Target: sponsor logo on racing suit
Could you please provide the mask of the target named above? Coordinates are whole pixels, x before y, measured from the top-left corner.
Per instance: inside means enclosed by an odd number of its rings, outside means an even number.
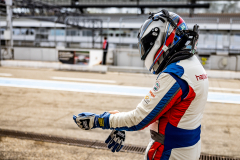
[[[147,104],[150,103],[151,99],[150,100],[149,96],[145,96],[144,100]]]
[[[157,81],[153,88],[154,91],[158,91],[160,87],[160,83]]]
[[[104,118],[98,118],[99,125],[102,127],[104,127]]]
[[[196,75],[195,74],[197,81],[199,80],[203,80],[208,78],[207,75],[208,74],[203,74],[198,76]]]

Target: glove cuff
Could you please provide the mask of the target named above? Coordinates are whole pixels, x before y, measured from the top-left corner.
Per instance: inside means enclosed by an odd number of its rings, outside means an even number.
[[[97,128],[108,129],[110,128],[109,120],[110,114],[109,112],[104,112],[104,113],[99,115],[95,115],[94,124],[93,128]]]

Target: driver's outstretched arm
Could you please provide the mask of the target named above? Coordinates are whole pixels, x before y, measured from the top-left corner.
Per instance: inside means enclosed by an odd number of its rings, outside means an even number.
[[[78,114],[78,116],[73,116],[75,123],[82,129],[88,130],[94,128],[111,129],[131,131],[140,130],[146,127],[158,119],[166,112],[176,103],[180,102],[183,97],[188,89],[187,83],[178,77],[171,74],[166,73],[162,73],[159,77],[154,86],[145,97],[138,105],[134,110],[128,112],[124,112],[113,114],[108,113],[110,112],[105,112],[99,115],[97,114],[85,112]]]

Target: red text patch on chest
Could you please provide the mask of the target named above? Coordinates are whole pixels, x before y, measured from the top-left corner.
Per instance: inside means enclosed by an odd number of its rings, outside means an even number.
[[[196,75],[195,74],[197,81],[199,80],[203,80],[208,78],[207,75],[208,74],[203,74],[198,76]]]

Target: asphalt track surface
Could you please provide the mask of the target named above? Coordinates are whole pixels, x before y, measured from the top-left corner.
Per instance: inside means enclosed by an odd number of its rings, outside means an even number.
[[[108,111],[117,109],[121,112],[133,110],[149,90],[154,84],[156,76],[147,74],[108,73],[106,74],[79,72],[74,72],[47,70],[15,68],[4,68],[0,67],[0,128],[7,129],[39,133],[77,138],[93,139],[103,141],[106,139],[110,131],[106,130],[96,129],[89,131],[80,130],[74,123],[72,119],[72,115],[87,111],[99,114]],[[209,79],[210,92],[208,101],[205,107],[204,116],[202,122],[202,131],[201,135],[202,145],[202,152],[212,154],[224,155],[240,157],[240,107],[239,103],[240,99],[238,97],[240,93],[240,80]],[[3,138],[0,144],[0,155],[4,155],[5,159],[17,159],[18,155],[22,155],[22,159],[59,159],[57,154],[48,155],[49,152],[42,145],[38,145],[38,149],[44,153],[36,152],[36,157],[34,154],[36,150],[30,148],[25,145],[25,141]],[[127,132],[126,143],[129,144],[147,146],[150,137],[148,128],[138,132]],[[112,156],[116,159],[120,159],[122,155],[104,151],[105,160]],[[68,148],[61,150],[61,156],[65,152],[66,156],[73,154]],[[89,153],[90,150],[79,147],[79,152],[84,152]],[[24,148],[26,149],[31,158],[24,157]],[[102,88],[108,87],[108,93],[104,94]],[[78,92],[79,86],[87,90]],[[45,83],[48,83],[48,88],[39,88],[39,86],[46,87]],[[58,89],[51,89],[49,88],[58,86]],[[73,91],[69,91],[69,83]],[[130,89],[132,94],[126,94]],[[211,101],[210,96],[216,100]],[[134,156],[129,155],[134,160]],[[58,78],[53,79],[53,77],[62,77]],[[22,85],[20,87],[13,85]],[[59,89],[59,88],[66,88],[68,89]],[[45,158],[41,157],[45,154]],[[59,147],[53,146],[57,149]],[[91,92],[85,92],[91,90]],[[142,154],[138,159],[142,157]]]

